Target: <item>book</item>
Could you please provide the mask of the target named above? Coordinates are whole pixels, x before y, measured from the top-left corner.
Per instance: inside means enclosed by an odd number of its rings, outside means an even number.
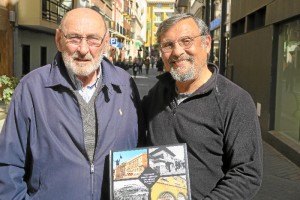
[[[185,142],[181,144],[157,146],[138,148],[122,151],[110,151],[110,195],[112,200],[191,200],[190,183],[186,145]]]

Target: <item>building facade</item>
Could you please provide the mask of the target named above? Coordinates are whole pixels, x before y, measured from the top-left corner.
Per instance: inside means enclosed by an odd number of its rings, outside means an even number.
[[[147,40],[146,41],[145,46],[148,50],[150,56],[159,57],[159,53],[156,48],[157,44],[156,32],[159,25],[162,21],[168,18],[174,14],[175,10],[175,0],[147,0],[148,7],[147,10],[147,31],[146,36]]]
[[[64,14],[69,10],[78,7],[83,7],[96,6],[100,8],[99,12],[103,17],[109,30],[109,36],[112,38],[117,38],[117,46],[110,44],[107,47],[108,57],[112,47],[116,48],[118,54],[114,54],[115,58],[120,57],[124,59],[130,55],[136,55],[139,49],[144,45],[146,32],[144,31],[146,16],[146,0],[139,1],[135,0],[78,0],[10,0],[17,3],[15,5],[0,2],[0,42],[1,46],[0,55],[0,74],[5,74],[11,76],[15,76],[19,78],[36,68],[42,66],[51,62],[57,51],[55,43],[55,32]]]
[[[231,31],[229,60],[230,66],[227,70],[228,77],[238,84],[250,92],[257,106],[257,111],[260,121],[263,139],[269,143],[291,160],[300,166],[300,60],[300,1],[296,0],[231,0]]]
[[[5,74],[10,76],[12,75],[13,55],[13,43],[12,39],[13,29],[14,18],[11,18],[15,16],[10,16],[12,12],[13,14],[12,10],[11,5],[7,5],[6,3],[2,2],[0,2],[0,47],[1,45],[0,52],[0,75]]]
[[[114,180],[130,179],[134,178],[138,178],[148,165],[148,160],[147,153],[143,153],[127,161],[120,164],[121,165],[116,166],[114,173]]]

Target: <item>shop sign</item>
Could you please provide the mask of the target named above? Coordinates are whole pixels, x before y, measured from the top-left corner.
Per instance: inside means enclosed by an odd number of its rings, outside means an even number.
[[[214,19],[214,20],[210,22],[210,30],[213,30],[217,28],[221,25],[221,18],[218,18]]]

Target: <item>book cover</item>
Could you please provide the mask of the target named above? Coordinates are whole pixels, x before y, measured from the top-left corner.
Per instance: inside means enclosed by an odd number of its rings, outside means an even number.
[[[156,146],[132,149],[124,151],[110,151],[110,181],[111,199],[114,200],[191,200],[190,185],[188,169],[188,162],[186,149],[186,145],[184,142],[183,144]]]

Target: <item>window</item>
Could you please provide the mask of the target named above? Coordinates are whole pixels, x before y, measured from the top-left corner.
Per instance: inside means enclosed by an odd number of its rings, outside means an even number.
[[[67,11],[68,11],[73,8],[73,1],[71,0],[63,0],[59,1],[47,0],[42,0],[42,18],[45,20],[57,23],[59,23],[61,19]]]
[[[277,73],[276,95],[275,116],[274,129],[281,132],[285,134],[296,141],[300,142],[300,73],[300,20],[295,20],[295,21],[286,23],[279,26],[278,48]]]
[[[40,63],[41,61],[40,65],[43,66],[47,64],[47,47],[41,47],[40,56]]]
[[[175,200],[175,199],[171,193],[169,192],[164,192],[161,194],[160,195],[158,199],[162,199]]]
[[[156,20],[157,22],[161,22],[162,20],[162,14],[161,13],[157,13],[156,16]]]
[[[256,29],[264,26],[265,24],[265,22],[266,8],[264,7],[259,10],[249,15],[248,14],[247,21],[247,31],[255,30]]]
[[[167,13],[168,18],[169,17],[172,17],[173,15],[173,13]]]
[[[22,75],[25,75],[30,72],[30,46],[28,45],[22,45]]]
[[[157,8],[162,8],[162,4],[160,2],[158,5],[157,3]]]
[[[233,23],[232,26],[231,31],[232,29],[232,37],[242,34],[245,32],[245,18],[243,18],[238,21]]]

